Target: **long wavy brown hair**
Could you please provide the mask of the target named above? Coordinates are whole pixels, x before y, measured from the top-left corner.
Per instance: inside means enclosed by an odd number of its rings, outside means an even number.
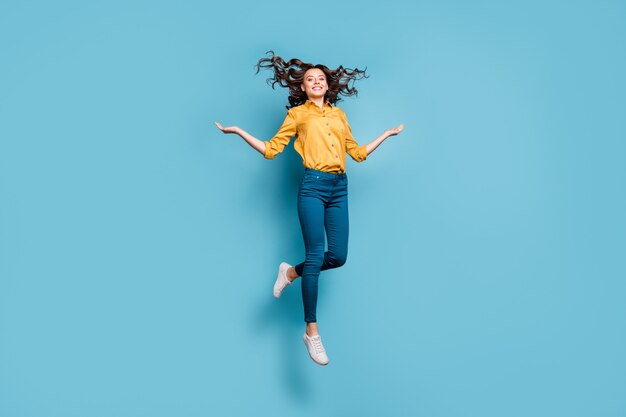
[[[276,85],[289,88],[289,104],[288,109],[305,103],[308,98],[306,92],[302,91],[300,87],[303,82],[306,71],[312,68],[317,68],[323,71],[326,76],[328,88],[324,98],[333,105],[337,102],[341,100],[340,95],[345,96],[358,96],[358,92],[354,86],[354,81],[364,78],[368,78],[364,70],[345,68],[341,66],[333,70],[322,64],[314,64],[306,63],[296,58],[291,59],[285,62],[281,57],[277,56],[271,50],[265,53],[272,56],[260,59],[256,65],[256,74],[261,68],[268,69],[272,69],[274,73],[273,77],[268,77],[267,82],[274,90]]]

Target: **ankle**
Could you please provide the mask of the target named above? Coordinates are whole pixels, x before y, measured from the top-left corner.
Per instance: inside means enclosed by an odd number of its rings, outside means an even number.
[[[314,336],[319,335],[318,329],[316,323],[308,323],[306,327],[306,334],[311,337]]]
[[[297,278],[299,276],[295,270],[295,267],[292,267],[287,270],[287,279],[291,282]]]

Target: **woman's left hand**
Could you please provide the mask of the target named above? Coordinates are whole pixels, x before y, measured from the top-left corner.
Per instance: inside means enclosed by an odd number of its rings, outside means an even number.
[[[396,127],[391,129],[389,129],[384,132],[387,137],[396,135],[400,133],[404,128],[404,126],[405,125],[401,124]]]

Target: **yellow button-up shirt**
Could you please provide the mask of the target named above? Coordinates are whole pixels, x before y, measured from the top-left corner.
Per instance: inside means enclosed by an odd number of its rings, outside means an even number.
[[[305,167],[332,173],[342,173],[346,171],[346,153],[359,163],[367,158],[366,145],[359,146],[353,136],[344,111],[337,107],[325,101],[323,109],[308,99],[304,104],[289,109],[282,125],[276,134],[269,141],[265,141],[265,149],[264,158],[271,159],[282,151],[292,137],[298,135],[293,147],[301,156]]]

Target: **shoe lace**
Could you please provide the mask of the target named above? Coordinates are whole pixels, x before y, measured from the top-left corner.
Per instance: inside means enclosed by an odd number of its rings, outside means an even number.
[[[326,352],[322,344],[321,340],[322,339],[318,336],[312,338],[312,343],[317,354]]]

